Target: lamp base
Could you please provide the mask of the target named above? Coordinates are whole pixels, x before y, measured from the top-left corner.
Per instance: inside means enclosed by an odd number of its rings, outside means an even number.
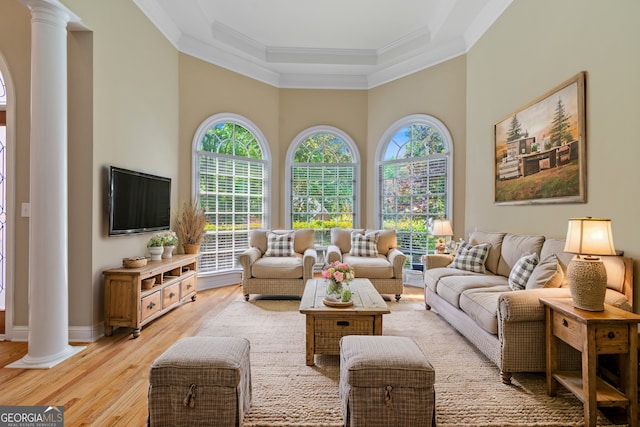
[[[584,310],[591,311],[604,311],[604,302],[607,286],[607,276],[604,264],[599,258],[582,258],[575,256],[569,264],[567,268],[567,277],[573,301],[574,307]]]

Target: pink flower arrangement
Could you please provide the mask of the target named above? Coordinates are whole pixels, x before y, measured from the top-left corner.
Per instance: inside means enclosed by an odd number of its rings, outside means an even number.
[[[321,274],[324,279],[332,280],[337,283],[348,282],[354,279],[354,269],[349,264],[340,262],[341,261],[336,261],[331,263],[327,268],[323,269]]]

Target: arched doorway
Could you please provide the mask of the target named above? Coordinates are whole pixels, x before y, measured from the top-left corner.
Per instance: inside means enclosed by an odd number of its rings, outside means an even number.
[[[14,103],[13,89],[5,60],[0,52],[0,340],[10,338],[10,332],[12,328],[12,272],[11,263],[13,243],[13,222],[11,213],[14,206],[12,186],[13,160],[12,156],[14,143],[14,134],[13,130],[14,118],[13,101]]]

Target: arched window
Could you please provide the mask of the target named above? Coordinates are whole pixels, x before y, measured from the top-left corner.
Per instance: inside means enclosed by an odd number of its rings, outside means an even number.
[[[320,245],[328,245],[330,241],[330,230],[335,227],[350,228],[360,223],[356,210],[358,196],[357,192],[359,176],[359,158],[357,149],[351,138],[344,132],[330,126],[317,126],[301,132],[293,141],[287,153],[287,198],[288,202],[287,225],[292,228],[310,228],[315,230],[315,242]]]
[[[226,271],[240,268],[237,259],[239,254],[248,247],[248,234],[251,229],[264,228],[268,227],[268,199],[270,156],[266,139],[255,125],[243,117],[231,114],[217,114],[204,121],[197,131],[194,138],[194,181],[195,194],[200,204],[205,210],[207,219],[206,234],[201,250],[199,269],[201,273]]]
[[[434,242],[429,242],[429,229],[434,218],[451,218],[452,182],[452,140],[449,132],[442,122],[432,116],[424,115],[412,115],[395,122],[383,136],[378,147],[377,185],[378,203],[377,210],[380,227],[388,229],[395,229],[398,237],[398,246],[407,256],[408,263],[420,263],[420,257],[433,248]]]

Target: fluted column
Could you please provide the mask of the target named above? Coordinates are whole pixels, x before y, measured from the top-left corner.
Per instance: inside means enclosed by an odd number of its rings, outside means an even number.
[[[31,26],[31,123],[30,146],[30,211],[29,234],[29,320],[28,353],[24,358],[9,366],[25,368],[50,368],[84,348],[70,346],[68,342],[68,210],[67,177],[67,24],[74,16],[67,8],[56,0],[21,0],[30,10],[32,15]]]

